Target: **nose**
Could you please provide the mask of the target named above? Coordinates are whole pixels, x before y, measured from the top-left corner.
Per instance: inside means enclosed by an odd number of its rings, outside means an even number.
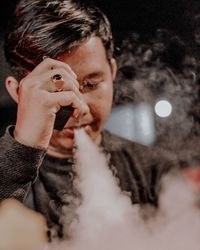
[[[90,110],[88,105],[86,105],[88,104],[84,102],[84,106],[82,106],[82,111],[80,115],[82,117],[88,114]]]
[[[89,99],[89,95],[88,97],[87,93],[83,93],[85,94],[82,94],[82,98],[84,105],[85,103],[82,114],[83,116],[87,115],[90,111],[89,102],[90,104]]]

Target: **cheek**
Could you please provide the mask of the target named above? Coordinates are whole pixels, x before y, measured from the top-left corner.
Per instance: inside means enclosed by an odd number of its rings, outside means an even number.
[[[105,121],[110,113],[112,105],[113,93],[113,88],[112,84],[102,84],[102,86],[97,90],[91,93],[90,92],[90,96],[88,104],[93,115],[96,118],[102,121],[103,122]]]
[[[105,113],[110,113],[112,105],[113,97],[113,85],[109,86],[111,85],[107,86],[102,86],[101,95],[100,99],[103,107],[104,107]]]

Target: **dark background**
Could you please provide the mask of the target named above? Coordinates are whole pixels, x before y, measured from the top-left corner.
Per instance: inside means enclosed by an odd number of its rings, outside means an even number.
[[[199,13],[200,8],[200,4],[199,0],[148,0],[94,0],[95,3],[104,10],[109,17],[111,21],[114,30],[117,31],[133,30],[141,32],[150,32],[156,28],[154,27],[166,27],[175,30],[180,34],[187,36],[191,34],[191,18],[194,14]],[[7,22],[17,1],[15,0],[11,0],[3,1],[1,0],[0,5],[0,16],[1,20],[0,31],[4,31]]]
[[[177,34],[192,48],[194,39],[193,34],[194,27],[193,20],[196,14],[200,13],[200,0],[143,0],[95,0],[94,2],[107,14],[111,22],[116,41],[125,34],[130,31],[135,31],[143,35],[152,35],[157,28],[166,28]],[[9,74],[9,72],[7,65],[4,58],[2,46],[3,42],[3,36],[6,29],[6,25],[11,15],[17,1],[15,0],[1,0],[0,5],[0,84],[0,127],[3,127],[11,122],[15,120],[15,106],[7,94],[4,85],[5,76]]]

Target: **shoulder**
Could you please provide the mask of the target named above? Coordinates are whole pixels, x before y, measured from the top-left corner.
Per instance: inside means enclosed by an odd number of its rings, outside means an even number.
[[[138,144],[129,140],[123,138],[117,135],[113,134],[106,130],[103,130],[102,135],[102,143],[104,147],[108,148],[113,151],[117,151],[121,150],[125,148],[130,148],[137,147],[137,146],[141,147],[142,150],[143,146],[145,149],[145,146],[141,145]]]
[[[124,179],[124,187],[133,186],[135,180],[139,194],[138,196],[140,201],[156,203],[158,190],[159,190],[160,182],[162,176],[178,166],[177,159],[175,155],[160,148],[153,146],[147,146],[136,143],[122,138],[107,131],[103,131],[103,145],[106,151],[110,153],[111,157],[111,161],[116,167],[118,172],[121,176],[122,182]],[[134,188],[134,193],[136,190]]]
[[[149,146],[144,145],[128,140],[116,135],[111,133],[108,131],[104,130],[102,134],[103,138],[102,143],[105,148],[106,149],[110,152],[123,152],[133,157],[136,157],[142,161],[144,165],[154,164],[156,162],[168,162],[172,164],[177,164],[177,158],[175,154],[164,149],[153,145]]]

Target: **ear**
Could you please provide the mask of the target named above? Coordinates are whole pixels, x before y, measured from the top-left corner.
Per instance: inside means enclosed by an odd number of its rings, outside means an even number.
[[[8,92],[14,101],[18,103],[18,90],[19,84],[18,82],[14,77],[10,76],[6,78],[5,85]]]
[[[115,59],[113,57],[110,61],[112,75],[112,79],[115,80],[117,69],[117,64]]]

